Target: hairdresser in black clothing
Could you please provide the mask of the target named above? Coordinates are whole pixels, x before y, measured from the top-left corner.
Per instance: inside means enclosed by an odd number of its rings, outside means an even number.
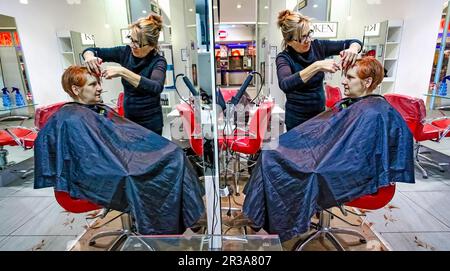
[[[278,55],[276,60],[279,85],[280,89],[286,94],[286,105],[285,122],[288,131],[306,121],[312,118],[325,110],[325,96],[323,86],[324,72],[334,73],[341,69],[345,69],[352,66],[355,62],[358,54],[361,50],[361,42],[357,40],[343,40],[339,41],[319,40],[313,40],[312,37],[313,32],[310,28],[310,19],[297,12],[293,12],[288,10],[284,10],[279,13],[278,24],[282,32],[284,40],[283,43],[284,50]],[[333,59],[324,59],[334,55],[341,55],[341,61],[338,65]]]
[[[160,104],[160,94],[163,90],[167,65],[165,58],[158,53],[158,40],[162,26],[162,20],[160,16],[156,15],[152,15],[138,20],[130,26],[131,33],[129,37],[131,42],[130,46],[122,46],[110,48],[88,48],[82,53],[89,70],[108,79],[117,77],[121,77],[124,88],[124,105],[125,117],[138,124],[160,135],[162,134],[163,121],[162,108]],[[107,67],[102,71],[100,66],[104,62],[117,62],[122,66],[111,66]]]

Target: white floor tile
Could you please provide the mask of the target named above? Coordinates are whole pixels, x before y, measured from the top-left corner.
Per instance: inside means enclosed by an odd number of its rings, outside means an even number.
[[[8,197],[0,202],[0,217],[2,222],[0,224],[0,235],[8,235],[34,217],[40,213],[45,209],[48,208],[54,199],[47,197]]]
[[[9,236],[4,239],[0,241],[0,251],[65,251],[70,243],[78,236]]]
[[[78,236],[85,231],[85,220],[86,214],[76,214],[67,212],[54,200],[50,205],[50,206],[28,221],[22,226],[10,234],[17,236],[18,235],[74,235]]]
[[[450,193],[450,179],[447,184],[445,181],[434,178],[425,179],[425,180],[417,178],[417,173],[416,175],[416,183],[414,184],[401,183],[397,183],[397,191],[403,192],[412,191],[449,191]]]
[[[0,187],[0,197],[7,197],[13,195],[15,193],[16,193],[22,189],[22,187],[11,187],[8,186],[4,187]]]
[[[391,246],[394,251],[450,251],[450,232],[426,232],[418,233],[381,233],[381,235],[385,240]]]
[[[445,224],[450,228],[450,192],[446,191],[442,191],[440,192],[404,192],[403,194],[409,199],[414,202],[421,207],[425,209],[430,213],[436,218]]]
[[[374,211],[367,212],[367,220],[373,224],[375,230],[380,233],[391,232],[429,232],[450,231],[450,228],[445,225],[432,216],[428,211],[420,207],[415,203],[410,200],[400,192],[397,191],[392,201],[384,208]]]

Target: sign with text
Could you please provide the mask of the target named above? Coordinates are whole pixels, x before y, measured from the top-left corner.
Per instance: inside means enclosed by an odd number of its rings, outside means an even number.
[[[338,23],[336,22],[317,22],[319,23],[314,23],[312,24],[312,28],[314,31],[313,37],[316,38],[337,38],[338,30]]]
[[[95,45],[94,36],[94,35],[87,34],[83,33],[81,33],[81,39],[82,45]]]
[[[380,23],[378,23],[374,24],[365,26],[365,30],[364,35],[367,37],[375,37],[380,35]]]

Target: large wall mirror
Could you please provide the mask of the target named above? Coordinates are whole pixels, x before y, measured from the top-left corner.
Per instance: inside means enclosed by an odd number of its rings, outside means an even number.
[[[32,115],[34,111],[33,106],[33,98],[28,77],[28,71],[26,67],[25,58],[22,48],[20,36],[14,18],[9,16],[0,15],[0,88],[2,91],[2,103],[0,106],[0,115]]]

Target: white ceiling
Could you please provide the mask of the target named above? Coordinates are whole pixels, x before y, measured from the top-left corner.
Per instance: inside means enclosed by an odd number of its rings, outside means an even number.
[[[218,6],[217,5],[218,1],[220,2],[220,23],[226,23],[230,22],[235,23],[252,22],[256,22],[256,0],[214,0],[214,5]],[[214,9],[214,19],[217,23],[219,18],[218,13],[219,9]],[[239,9],[237,7],[238,3],[243,6]]]

